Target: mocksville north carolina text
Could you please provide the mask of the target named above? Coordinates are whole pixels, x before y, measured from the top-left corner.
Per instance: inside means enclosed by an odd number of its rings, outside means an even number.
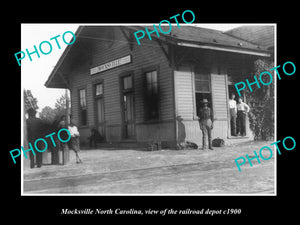
[[[237,215],[242,213],[242,210],[240,208],[236,209],[235,208],[221,209],[216,210],[214,209],[209,209],[209,208],[205,210],[203,207],[200,211],[200,209],[192,209],[188,208],[184,209],[177,209],[167,208],[158,210],[149,208],[144,210],[131,208],[132,209],[123,209],[117,208],[114,210],[110,208],[111,209],[100,209],[102,208],[96,209],[98,208],[94,209],[89,208],[79,209],[75,208],[75,209],[62,208],[61,210],[61,214],[68,215],[90,215],[94,214],[107,215],[163,215],[161,216],[170,215],[203,215],[203,214],[212,216],[215,215]]]
[[[35,140],[34,144],[35,150],[39,152],[43,152],[47,150],[48,148],[48,141],[42,138],[39,138]],[[58,131],[57,136],[60,142],[65,143],[66,143],[71,140],[71,135],[68,129],[64,128],[63,128]],[[10,151],[10,154],[14,162],[15,165],[16,163],[15,158],[19,157],[21,154],[21,153],[20,149],[15,149]],[[21,146],[21,148],[26,159],[27,159],[26,151],[27,152],[32,151],[32,154],[35,155],[34,149],[31,143],[30,142],[28,143],[29,149],[25,150],[23,146]],[[56,147],[56,144],[53,138],[53,135],[55,135],[55,132],[45,136],[45,138],[46,138],[50,137],[53,147]],[[62,139],[60,134],[63,131],[67,132],[68,136],[69,137],[65,140]],[[42,141],[44,144],[44,149],[39,149],[37,146],[40,141]],[[17,152],[17,154],[12,154],[15,152]]]
[[[255,151],[254,150],[255,157],[250,158],[248,154],[246,154],[246,157],[242,157],[237,158],[236,157],[235,162],[239,171],[241,171],[241,170],[240,166],[245,164],[246,163],[246,159],[247,158],[248,161],[251,167],[253,166],[252,162],[251,161],[256,159],[259,164],[260,162],[260,161],[259,157],[260,156],[260,158],[264,160],[268,160],[272,158],[273,155],[272,150],[269,146],[263,146],[259,151],[259,156],[258,156],[257,152]],[[285,149],[289,151],[293,150],[296,146],[296,142],[294,138],[290,136],[288,136],[283,139],[282,144]],[[278,146],[278,143],[282,142],[279,140],[270,144],[271,146],[274,145],[275,145],[279,155],[281,155],[281,152]],[[263,156],[262,151],[266,149],[270,153],[269,157],[267,157]],[[288,147],[286,146],[286,142],[287,140],[291,140],[293,143],[293,145]],[[240,163],[239,164],[238,160],[242,159],[243,161]]]
[[[19,66],[21,66],[20,61],[24,59],[26,56],[26,54],[27,52],[27,54],[31,62],[32,60],[32,59],[31,55],[36,54],[39,59],[40,57],[40,53],[39,55],[39,51],[41,52],[43,55],[47,55],[51,53],[53,48],[50,42],[48,41],[42,41],[39,45],[39,50],[37,49],[36,45],[33,45],[34,51],[30,52],[29,52],[28,48],[26,48],[26,52],[22,51],[18,52],[14,54]],[[63,42],[67,45],[71,45],[75,42],[76,38],[74,33],[70,31],[67,31],[62,34],[62,38]],[[54,39],[57,46],[58,49],[61,49],[58,39],[61,36],[59,35],[50,38],[50,41]],[[65,36],[68,32],[69,33],[73,36],[73,40],[70,41],[72,42],[68,42],[65,40]],[[20,59],[18,56],[20,53]],[[42,47],[43,45],[43,49]]]

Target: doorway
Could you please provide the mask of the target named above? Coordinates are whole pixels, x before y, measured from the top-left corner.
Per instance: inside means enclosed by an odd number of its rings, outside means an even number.
[[[97,99],[96,103],[97,107],[96,105],[97,113],[97,123],[98,131],[102,139],[104,139],[105,135],[105,128],[104,111],[104,105],[103,98],[98,98],[100,99]]]
[[[246,119],[247,121],[247,116],[244,114],[233,113],[232,110],[229,105],[230,103],[228,105],[229,111],[228,109],[229,115],[229,119],[228,117],[229,123],[228,122],[229,127],[228,132],[229,135],[228,136],[232,138],[245,137],[247,137],[247,124]],[[238,100],[239,96],[235,87],[233,83],[232,82],[228,82],[228,101],[230,101],[233,93],[235,96],[233,100],[237,101],[236,102],[236,106],[237,108]],[[241,94],[241,96],[240,96],[243,100],[244,102],[245,98],[244,96],[244,92],[242,89]],[[243,128],[244,132],[243,136],[239,135],[239,134]],[[235,116],[232,115],[234,114]]]
[[[101,82],[102,83],[97,83],[95,86],[95,96],[96,120],[96,124],[97,130],[100,136],[101,141],[102,140],[105,140],[105,114],[104,108],[103,83]]]
[[[135,119],[134,94],[133,83],[133,79],[132,75],[128,75],[121,77],[121,89],[122,109],[123,129],[122,127],[123,133],[123,138],[126,139],[130,140],[135,139]]]

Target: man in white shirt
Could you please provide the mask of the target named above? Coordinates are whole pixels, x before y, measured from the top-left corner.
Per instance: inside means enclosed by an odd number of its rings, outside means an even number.
[[[80,151],[79,140],[80,135],[78,130],[76,126],[75,125],[72,120],[71,121],[68,127],[69,133],[70,131],[71,139],[70,144],[72,149],[73,149],[76,155],[76,163],[81,163],[81,159],[79,157],[78,152]]]
[[[237,134],[241,134],[239,135],[244,136],[246,135],[246,114],[250,111],[250,107],[245,103],[243,101],[241,97],[238,98],[237,111]]]
[[[68,126],[68,129],[70,133],[71,137],[79,137],[80,135],[76,126],[72,123]]]
[[[231,99],[229,101],[230,118],[231,130],[231,134],[232,136],[236,136],[236,124],[237,114],[237,110],[236,101],[234,100],[235,96],[234,94],[231,94]]]

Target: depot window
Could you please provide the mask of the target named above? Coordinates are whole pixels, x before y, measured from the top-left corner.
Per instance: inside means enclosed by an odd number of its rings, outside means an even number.
[[[211,77],[208,69],[202,68],[198,68],[196,67],[194,71],[195,94],[196,104],[196,110],[198,117],[199,115],[199,111],[202,106],[202,103],[203,99],[207,99],[209,103],[208,105],[212,110],[212,103],[211,82]]]
[[[153,70],[145,73],[145,119],[148,120],[154,120],[159,118],[159,100],[158,81],[158,75],[157,70]]]
[[[86,89],[80,89],[79,92],[79,111],[80,125],[87,125],[87,113],[86,96]]]

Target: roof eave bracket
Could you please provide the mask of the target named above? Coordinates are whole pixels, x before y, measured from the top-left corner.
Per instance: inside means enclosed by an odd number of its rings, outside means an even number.
[[[168,60],[169,62],[170,67],[172,62],[171,61],[171,54],[169,52],[171,51],[168,52],[162,44],[160,40],[159,39],[155,39],[156,41],[159,45],[163,53]],[[169,43],[168,46],[170,45]]]

